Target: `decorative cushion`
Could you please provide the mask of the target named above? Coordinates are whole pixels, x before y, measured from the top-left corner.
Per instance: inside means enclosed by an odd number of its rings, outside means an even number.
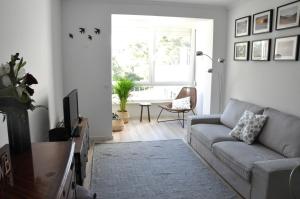
[[[245,127],[247,123],[250,119],[252,116],[253,118],[254,113],[249,111],[245,111],[241,118],[240,119],[237,124],[232,130],[229,134],[230,135],[235,138],[239,140],[242,140],[242,135],[241,137],[244,127],[245,129]]]
[[[191,108],[190,101],[190,97],[187,97],[178,99],[172,101],[172,109],[189,109]]]
[[[266,108],[263,114],[268,116],[268,120],[265,125],[263,130],[258,139],[260,143],[277,152],[289,158],[300,157],[300,118],[289,114],[287,114],[271,108]]]
[[[257,115],[253,114],[253,118],[252,116],[248,122],[247,120],[247,123],[245,127],[242,132],[241,136],[241,140],[250,145],[251,144],[255,141],[262,129],[267,119],[267,116],[265,115]]]
[[[246,110],[236,126],[229,134],[239,140],[241,140],[248,144],[252,144],[261,131],[267,119],[267,116],[265,115],[257,115],[252,112]]]
[[[263,112],[263,108],[254,104],[253,104],[246,102],[241,101],[236,99],[230,99],[221,117],[221,123],[225,125],[230,128],[234,128],[243,114],[245,110],[248,110],[256,114],[262,114]]]

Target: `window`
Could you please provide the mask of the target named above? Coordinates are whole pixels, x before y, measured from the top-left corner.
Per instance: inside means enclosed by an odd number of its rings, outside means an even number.
[[[139,100],[166,100],[174,98],[174,96],[182,86],[194,84],[194,48],[195,38],[194,30],[191,25],[181,18],[167,17],[137,16],[125,15],[113,15],[112,22],[112,78],[115,82],[120,76],[126,76],[136,81],[138,85],[132,93],[130,100],[138,101]]]

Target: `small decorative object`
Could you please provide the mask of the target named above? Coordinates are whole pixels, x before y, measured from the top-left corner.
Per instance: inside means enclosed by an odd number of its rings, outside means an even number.
[[[247,16],[247,17],[240,18],[235,21],[235,37],[239,37],[248,36],[250,35],[250,32],[251,16]]]
[[[124,128],[124,122],[116,113],[112,113],[112,131],[114,132],[118,132],[123,130]]]
[[[272,24],[273,14],[273,10],[266,10],[268,11],[261,12],[253,15],[253,34],[258,34],[271,32],[272,30]]]
[[[294,61],[298,60],[299,42],[299,37],[298,35],[296,36],[284,37],[280,38],[276,38],[275,40],[274,59],[274,60],[278,61],[281,60]]]
[[[239,61],[248,61],[249,59],[249,43],[251,42],[247,41],[245,42],[236,42],[234,45],[234,60]]]
[[[79,28],[79,32],[82,34],[85,34],[85,28]]]
[[[88,35],[88,39],[91,40],[92,40],[92,36],[90,35]]]
[[[100,29],[99,28],[95,28],[95,32],[94,30],[95,34],[100,34]]]
[[[69,33],[69,36],[72,40],[74,38],[73,34]]]
[[[296,1],[279,7],[277,9],[277,13],[276,30],[286,29],[288,28],[299,27],[300,23],[299,21],[300,19],[300,1]]]
[[[125,124],[128,123],[129,115],[129,114],[126,108],[127,104],[127,101],[130,94],[130,92],[134,87],[134,82],[130,79],[123,77],[124,78],[120,78],[113,87],[114,93],[116,93],[118,95],[120,102],[119,107],[121,108],[118,110],[118,114]]]
[[[253,41],[252,44],[252,55],[251,60],[256,61],[270,61],[270,55],[271,39],[267,39],[265,40],[261,40]]]
[[[12,154],[16,154],[31,149],[31,144],[29,127],[28,114],[27,109],[34,110],[37,106],[33,105],[34,100],[30,97],[35,93],[31,86],[38,83],[36,79],[30,74],[25,72],[24,65],[25,67],[26,63],[23,58],[19,58],[19,53],[15,53],[17,54],[11,56],[11,60],[7,63],[1,64],[0,69],[0,113],[4,114],[7,121],[8,134],[9,140],[10,150]]]

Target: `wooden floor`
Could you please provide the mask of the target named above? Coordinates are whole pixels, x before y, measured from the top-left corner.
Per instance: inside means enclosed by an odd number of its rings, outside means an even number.
[[[186,135],[186,128],[182,128],[179,122],[178,121],[166,122],[157,123],[154,119],[149,124],[149,122],[145,120],[141,122],[138,120],[132,120],[127,124],[125,124],[124,130],[120,132],[114,132],[113,135],[113,140],[108,142],[121,142],[144,141],[164,140],[173,139],[181,139],[185,137]]]
[[[157,123],[154,119],[150,123],[144,119],[143,123],[138,120],[130,120],[128,124],[126,124],[123,131],[119,132],[113,132],[113,140],[104,142],[105,143],[131,142],[138,141],[152,141],[159,140],[180,139],[184,139],[186,136],[187,128],[182,128],[178,121],[166,122]],[[88,161],[86,171],[86,177],[84,181],[84,187],[90,189],[91,178],[92,168],[92,163],[94,144],[96,143],[92,143],[89,152],[88,157]]]

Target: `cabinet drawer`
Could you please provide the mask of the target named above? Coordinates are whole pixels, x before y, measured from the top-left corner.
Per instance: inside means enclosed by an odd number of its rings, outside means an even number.
[[[67,176],[67,177],[64,187],[63,185],[63,190],[61,195],[60,198],[61,199],[66,199],[71,197],[72,199],[72,197],[75,192],[76,185],[75,180],[75,174],[74,170],[75,172],[74,166],[71,166],[71,168]],[[74,165],[73,162],[72,165]]]

